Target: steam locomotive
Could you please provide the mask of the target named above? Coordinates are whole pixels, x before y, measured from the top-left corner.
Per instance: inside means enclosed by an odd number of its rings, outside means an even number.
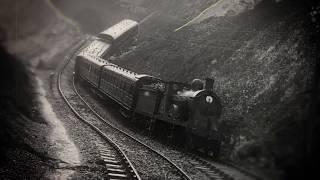
[[[175,82],[168,82],[153,76],[142,74],[138,74],[109,62],[99,55],[110,53],[110,49],[113,45],[120,46],[120,44],[125,42],[135,34],[138,30],[131,30],[137,28],[137,23],[133,23],[127,28],[129,20],[127,23],[122,23],[123,28],[119,28],[119,24],[101,33],[98,37],[100,42],[109,43],[108,48],[100,49],[99,53],[93,53],[86,48],[76,57],[75,70],[75,76],[77,80],[85,81],[98,91],[118,104],[123,110],[131,118],[139,116],[148,119],[149,129],[153,130],[155,122],[162,122],[168,124],[172,127],[178,127],[183,130],[185,138],[185,147],[189,149],[202,149],[211,156],[217,157],[220,149],[221,136],[218,129],[220,122],[220,117],[222,110],[220,99],[213,91],[213,79],[207,78],[204,82],[200,80],[195,80],[190,84]]]

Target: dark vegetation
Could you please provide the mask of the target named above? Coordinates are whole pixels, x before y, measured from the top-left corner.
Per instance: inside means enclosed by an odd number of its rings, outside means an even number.
[[[4,48],[0,46],[0,75],[1,79],[0,106],[0,160],[0,178],[18,179],[25,178],[38,178],[43,176],[49,166],[46,155],[36,151],[30,145],[33,139],[32,135],[28,132],[26,127],[28,123],[46,123],[40,118],[37,106],[34,79],[30,76],[30,72],[23,63],[15,57],[6,52]]]
[[[304,176],[308,165],[303,163],[308,155],[306,149],[310,147],[310,132],[317,132],[313,128],[317,115],[313,112],[318,102],[318,84],[316,66],[319,56],[319,48],[317,31],[310,15],[311,7],[307,2],[299,1],[282,1],[278,3],[271,1],[263,1],[253,9],[239,15],[230,17],[212,17],[200,23],[191,25],[177,32],[172,32],[179,24],[172,21],[165,21],[166,15],[161,14],[141,26],[140,41],[136,49],[118,58],[116,63],[127,68],[140,73],[150,74],[167,80],[184,81],[189,82],[195,78],[203,78],[210,76],[216,79],[215,89],[224,102],[224,110],[223,123],[220,128],[224,132],[225,138],[222,158],[245,166],[261,169],[272,179],[279,178],[293,179]],[[316,139],[311,140],[314,144]]]
[[[30,104],[33,100],[34,97],[32,92],[33,86],[24,65],[11,55],[7,53],[3,47],[1,47],[0,52],[1,62],[0,66],[1,86],[2,86],[0,95],[1,95],[1,132],[1,149],[3,152],[3,148],[9,145],[16,142],[14,138],[14,133],[12,133],[13,129],[9,127],[13,120],[8,120],[20,113],[24,114],[24,116],[30,118],[32,110]],[[5,153],[1,153],[2,156]],[[30,94],[31,96],[26,96]]]

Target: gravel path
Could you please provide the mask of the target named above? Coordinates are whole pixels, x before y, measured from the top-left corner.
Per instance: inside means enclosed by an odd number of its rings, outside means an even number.
[[[78,165],[70,164],[62,165],[57,169],[68,169],[75,171],[71,178],[78,179],[101,179],[106,176],[104,173],[106,170],[105,166],[103,166],[99,153],[97,144],[94,142],[102,141],[101,138],[88,127],[84,125],[76,118],[66,105],[60,96],[56,88],[56,74],[53,70],[52,72],[45,70],[37,72],[39,76],[43,83],[43,87],[46,92],[46,97],[52,107],[55,114],[58,119],[61,119],[63,126],[67,129],[67,133],[70,138],[74,143],[78,150],[80,154],[80,164]]]

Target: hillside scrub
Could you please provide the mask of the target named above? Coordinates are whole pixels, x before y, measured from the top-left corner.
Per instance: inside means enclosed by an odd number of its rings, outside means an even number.
[[[252,9],[234,16],[212,17],[184,28],[177,32],[172,31],[179,26],[180,21],[171,21],[167,18],[168,14],[159,14],[141,26],[138,43],[135,49],[120,56],[114,62],[124,67],[139,73],[150,74],[166,80],[189,82],[195,78],[213,77],[216,81],[214,89],[221,98],[224,104],[223,123],[220,128],[225,136],[222,158],[248,166],[261,169],[272,178],[283,177],[293,170],[304,156],[305,138],[306,124],[314,98],[312,91],[315,81],[315,65],[319,56],[316,31],[310,20],[310,10],[302,1],[262,1]]]

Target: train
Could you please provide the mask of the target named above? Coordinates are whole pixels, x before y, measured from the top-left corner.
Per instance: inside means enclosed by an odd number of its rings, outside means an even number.
[[[205,153],[213,157],[218,157],[220,149],[222,136],[219,130],[219,126],[221,122],[222,107],[221,100],[213,90],[214,79],[208,77],[204,80],[196,79],[189,83],[166,81],[150,75],[136,73],[109,62],[106,58],[103,58],[95,53],[91,53],[85,48],[75,57],[75,79],[78,81],[83,81],[120,106],[122,110],[128,119],[137,117],[147,119],[148,128],[151,132],[154,128],[156,122],[162,122],[172,127],[179,127],[185,138],[184,143],[184,147],[190,150],[200,149]],[[102,39],[107,39],[110,46],[107,52],[110,53],[112,48],[112,44],[119,46],[127,41],[137,33],[137,30],[131,30],[137,28],[137,23],[130,24],[129,28],[120,28],[120,25],[126,26],[126,24],[122,23],[103,32],[98,37]],[[113,30],[115,27],[117,31]]]

